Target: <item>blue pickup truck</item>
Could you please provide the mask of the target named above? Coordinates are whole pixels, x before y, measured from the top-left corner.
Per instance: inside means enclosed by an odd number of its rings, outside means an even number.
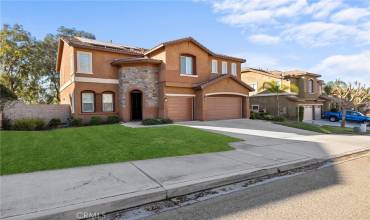
[[[352,121],[365,123],[370,122],[370,117],[363,114],[359,112],[355,111],[346,111],[346,116],[345,116],[347,121]],[[342,119],[342,112],[324,112],[324,118],[328,119],[329,121],[334,122]]]

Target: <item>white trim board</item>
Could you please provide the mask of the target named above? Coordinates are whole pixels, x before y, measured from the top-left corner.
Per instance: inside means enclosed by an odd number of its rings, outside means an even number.
[[[217,92],[213,93],[206,93],[205,96],[220,95],[236,95],[241,96],[248,97],[248,95],[240,93],[230,92]]]
[[[114,84],[119,84],[119,80],[117,79],[110,79],[100,78],[84,77],[75,77],[75,81],[78,82],[86,82],[97,83]]]
[[[270,93],[260,94],[256,93],[258,94],[253,95],[254,97],[263,96],[276,96],[276,94],[274,93]],[[279,93],[279,96],[294,95],[298,95],[298,93]]]
[[[197,95],[193,94],[179,94],[169,93],[164,94],[167,96],[172,96],[173,97],[177,96],[190,97],[194,97]]]

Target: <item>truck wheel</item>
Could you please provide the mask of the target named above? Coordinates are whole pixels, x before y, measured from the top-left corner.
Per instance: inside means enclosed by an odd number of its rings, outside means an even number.
[[[333,122],[337,121],[336,117],[332,116],[329,118],[329,121]]]

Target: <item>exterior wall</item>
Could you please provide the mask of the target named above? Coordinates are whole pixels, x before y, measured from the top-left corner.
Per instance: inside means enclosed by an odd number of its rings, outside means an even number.
[[[186,86],[190,87],[192,84],[201,82],[207,80],[211,75],[211,60],[214,59],[218,60],[218,71],[221,75],[221,61],[225,61],[228,62],[228,72],[231,73],[231,63],[237,63],[237,76],[240,80],[240,75],[241,63],[231,60],[225,59],[221,59],[217,57],[210,56],[206,51],[191,42],[181,42],[181,43],[170,45],[165,46],[165,49],[160,51],[156,53],[150,54],[151,58],[159,59],[163,61],[163,64],[160,75],[160,82],[174,82],[182,86]],[[184,76],[180,75],[180,55],[185,54],[191,55],[195,57],[195,76]]]
[[[63,51],[61,59],[60,72],[60,83],[61,87],[63,85],[70,80],[71,80],[71,77],[74,73],[74,48],[65,43],[63,45]]]
[[[99,116],[104,118],[110,115],[118,115],[119,110],[118,97],[118,84],[92,83],[76,82],[74,91],[75,101],[75,113],[72,113],[73,117],[80,118],[85,122],[89,121],[92,116]],[[95,94],[95,112],[90,113],[86,113],[82,112],[82,106],[81,93],[84,91],[93,91]],[[102,92],[113,92],[114,96],[114,112],[102,112]]]
[[[321,90],[320,86],[321,82],[315,77],[305,76],[302,78],[292,78],[288,79],[293,83],[296,84],[299,88],[299,92],[298,97],[303,98],[317,99],[321,94]],[[309,93],[308,88],[308,82],[311,78],[313,81],[313,87],[314,91],[313,93]]]
[[[139,65],[135,66],[124,66],[120,67],[119,72],[119,102],[120,110],[119,114],[124,121],[131,121],[131,107],[130,92],[134,90],[138,90],[142,92],[143,104],[142,103],[143,113],[143,119],[156,117],[158,116],[159,96],[159,84],[158,80],[159,68],[158,66],[148,65]]]
[[[76,71],[75,76],[78,77],[88,77],[99,78],[114,79],[118,79],[118,74],[117,67],[111,65],[111,63],[114,59],[121,58],[130,57],[129,55],[114,53],[102,51],[94,50],[89,50],[77,48],[75,48],[74,56],[75,62],[75,69]],[[89,52],[93,53],[92,54],[92,73],[94,74],[78,73],[77,70],[77,53],[78,51]]]
[[[290,81],[288,80],[281,79],[280,77],[268,76],[268,75],[250,71],[246,72],[243,72],[241,75],[241,80],[246,83],[248,84],[253,83],[257,83],[257,91],[251,93],[253,94],[250,95],[260,93],[263,88],[264,81],[265,82],[275,81],[279,81],[283,84],[286,85],[290,85]]]
[[[66,104],[70,106],[71,113],[75,113],[74,112],[72,108],[73,105],[72,104],[73,99],[74,99],[75,102],[75,97],[71,100],[71,97],[74,95],[75,83],[73,83],[61,91],[60,92],[60,104]]]
[[[26,104],[18,101],[8,103],[4,106],[3,115],[4,119],[9,119],[11,122],[17,119],[28,118],[38,118],[44,120],[46,124],[53,118],[59,118],[62,122],[66,123],[70,117],[70,110],[69,105],[65,105],[57,104],[54,105],[50,104]]]
[[[251,96],[249,100],[250,100],[250,105],[259,105],[259,107],[260,111],[264,110],[266,112],[270,114],[275,115],[277,114],[276,101],[276,96],[267,96],[259,97]],[[279,97],[280,109],[280,115],[289,118],[296,118],[297,116],[297,110],[296,108],[297,106],[296,102],[291,101],[285,96],[281,96]]]

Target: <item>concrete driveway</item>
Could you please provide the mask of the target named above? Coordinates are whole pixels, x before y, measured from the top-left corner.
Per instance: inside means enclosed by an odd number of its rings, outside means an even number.
[[[303,155],[318,159],[326,159],[335,156],[349,153],[364,148],[370,148],[370,136],[360,135],[332,135],[324,134],[278,125],[267,121],[243,119],[236,119],[232,120],[206,121],[205,122],[197,121],[183,122],[179,124],[191,127],[208,130],[213,132],[220,133],[242,139],[243,142],[234,143],[233,146],[238,149],[250,151],[259,147],[259,151],[279,150],[299,155]]]

